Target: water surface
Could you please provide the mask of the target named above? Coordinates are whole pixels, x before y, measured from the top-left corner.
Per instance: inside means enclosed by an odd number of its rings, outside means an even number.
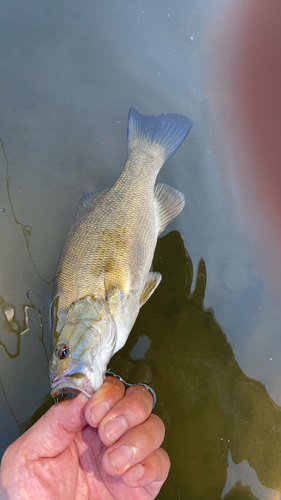
[[[246,225],[238,179],[235,175],[235,150],[240,144],[231,143],[219,102],[232,97],[219,86],[213,63],[224,56],[227,28],[220,1],[143,1],[90,2],[41,0],[27,1],[3,0],[1,4],[0,134],[9,160],[10,192],[17,220],[32,229],[24,235],[21,226],[15,222],[8,199],[5,156],[0,150],[0,264],[1,329],[0,334],[0,445],[1,453],[50,403],[46,352],[50,346],[50,321],[51,285],[41,280],[52,281],[59,254],[82,193],[104,189],[114,182],[124,165],[128,108],[132,105],[143,114],[178,112],[189,115],[194,120],[194,128],[185,142],[159,174],[159,182],[165,182],[182,191],[186,198],[186,207],[167,229],[166,234],[159,241],[153,267],[164,275],[161,285],[142,310],[126,346],[112,359],[110,367],[130,382],[144,381],[154,386],[157,393],[156,411],[165,422],[167,431],[165,446],[172,460],[171,474],[159,497],[163,499],[206,498],[251,498],[266,499],[279,498],[280,423],[280,311],[278,296],[262,263],[271,257],[261,254]],[[38,273],[30,259],[27,242]]]

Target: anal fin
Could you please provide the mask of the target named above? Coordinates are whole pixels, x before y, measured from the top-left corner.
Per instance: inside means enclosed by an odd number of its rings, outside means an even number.
[[[155,188],[154,194],[156,199],[158,209],[159,219],[159,234],[162,232],[172,219],[178,215],[182,210],[185,204],[185,199],[183,194],[179,191],[165,184],[157,184]]]

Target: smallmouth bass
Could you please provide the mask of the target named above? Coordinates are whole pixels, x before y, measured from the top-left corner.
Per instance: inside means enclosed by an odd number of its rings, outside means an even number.
[[[172,156],[188,135],[193,124],[189,117],[177,114],[163,114],[159,116],[145,116],[130,108],[128,119],[127,146],[127,157],[123,171],[112,187],[99,192],[93,192],[83,195],[79,203],[75,219],[68,234],[59,259],[53,290],[52,319],[52,330],[53,350],[50,365],[51,394],[55,397],[63,393],[77,393],[81,391],[90,397],[103,383],[108,362],[115,353],[123,347],[134,324],[141,306],[147,301],[161,281],[161,274],[150,270],[158,236],[172,219],[182,211],[185,202],[183,194],[168,185],[162,184],[155,185],[157,174],[165,162]]]

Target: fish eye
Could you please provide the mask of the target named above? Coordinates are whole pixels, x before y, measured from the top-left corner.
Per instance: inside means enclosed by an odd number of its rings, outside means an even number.
[[[62,360],[63,359],[65,359],[68,355],[69,350],[68,349],[67,345],[63,344],[65,345],[60,346],[59,350],[58,351],[58,358]]]

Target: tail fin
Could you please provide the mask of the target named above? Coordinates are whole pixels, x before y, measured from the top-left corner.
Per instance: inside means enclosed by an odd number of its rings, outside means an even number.
[[[172,156],[188,135],[193,125],[192,120],[186,116],[178,114],[168,113],[170,114],[163,114],[159,116],[143,115],[131,107],[129,111],[128,121],[127,142],[127,147],[129,150],[135,140],[142,140],[151,144],[159,146],[163,148],[165,162]]]

